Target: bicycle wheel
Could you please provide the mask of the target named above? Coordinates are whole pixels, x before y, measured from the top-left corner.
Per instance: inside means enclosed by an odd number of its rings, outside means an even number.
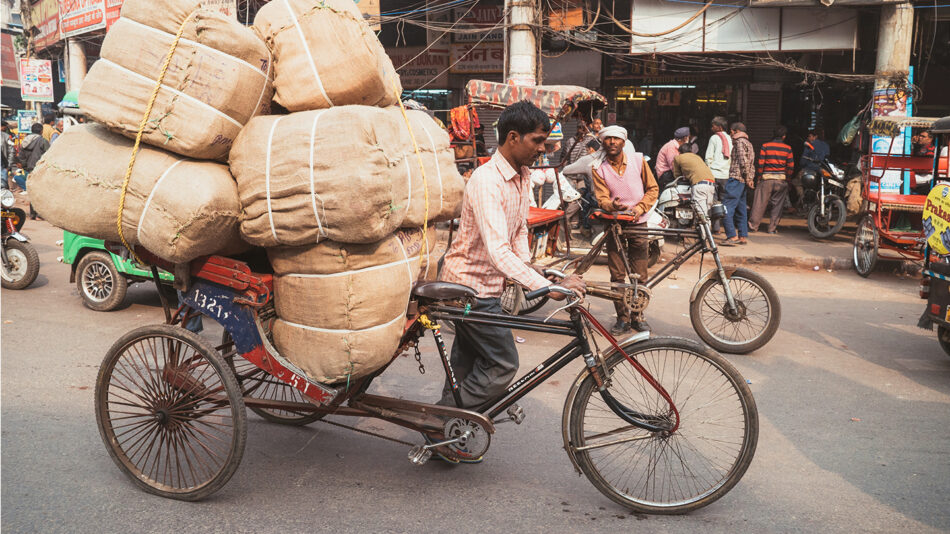
[[[878,257],[878,247],[879,237],[874,218],[871,214],[866,214],[859,222],[856,230],[853,248],[853,262],[856,270],[859,275],[866,278],[870,275],[876,264]]]
[[[706,343],[718,351],[736,354],[747,354],[767,344],[778,330],[781,317],[780,301],[775,290],[766,279],[754,271],[739,268],[729,278],[730,289],[737,307],[737,312],[730,312],[722,282],[717,278],[709,278],[699,289],[694,300],[690,304],[690,319],[695,331]]]
[[[654,338],[625,345],[624,350],[644,367],[669,393],[679,413],[680,427],[672,434],[661,432],[653,433],[629,424],[614,413],[603,399],[592,376],[583,379],[573,399],[568,399],[570,412],[567,416],[569,444],[580,469],[595,487],[610,499],[634,511],[657,514],[682,514],[701,508],[719,499],[734,487],[750,465],[757,445],[758,421],[755,401],[745,381],[730,363],[710,349],[692,341],[678,338]],[[628,410],[668,419],[669,405],[642,377],[622,354],[614,353],[606,358],[609,393]]]
[[[234,349],[230,334],[225,330],[222,336],[222,347],[231,347],[223,355],[234,372],[241,386],[243,397],[284,402],[305,403],[310,402],[299,390],[280,380],[238,355]],[[310,411],[264,408],[253,406],[247,406],[251,411],[266,420],[273,423],[294,426],[303,426],[322,419],[325,414]]]
[[[112,458],[123,472],[145,491],[165,497],[192,501],[201,499],[220,489],[234,474],[242,457],[246,440],[246,415],[240,389],[234,375],[215,350],[195,334],[172,325],[154,325],[136,329],[119,339],[109,350],[100,368],[95,391],[95,411],[100,434]]]
[[[511,314],[515,307],[515,303],[518,297],[517,292],[523,291],[521,287],[514,284],[507,284],[501,298],[501,302],[502,310],[506,313]],[[549,300],[549,296],[542,296],[534,299],[526,300],[523,308],[518,313],[518,315],[524,315],[532,313],[544,306]]]

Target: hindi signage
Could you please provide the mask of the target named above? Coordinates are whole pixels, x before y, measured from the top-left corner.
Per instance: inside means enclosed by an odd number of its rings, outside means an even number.
[[[27,22],[27,26],[35,28],[34,45],[36,50],[41,50],[56,43],[61,39],[60,30],[59,0],[41,0],[32,5]]]
[[[504,31],[501,22],[503,14],[502,6],[476,6],[470,10],[466,8],[455,8],[454,13],[454,20],[459,21],[457,30],[468,30],[482,28],[486,31],[471,33],[461,33],[457,32],[453,34],[453,40],[457,43],[492,42],[499,42],[504,40]]]
[[[63,37],[71,37],[106,27],[105,0],[62,0],[60,5],[61,29]]]
[[[416,89],[422,87],[434,89],[443,89],[448,87],[449,48],[443,48],[433,47],[423,53],[424,47],[406,47],[386,50],[399,74],[401,83],[404,89]]]
[[[110,28],[115,21],[119,18],[123,0],[105,0],[105,9],[106,29]]]
[[[499,73],[504,72],[504,43],[482,43],[477,45],[471,44],[453,44],[451,48],[450,61],[451,67],[450,72],[464,74]]]
[[[49,60],[20,58],[20,80],[21,98],[25,101],[53,102],[53,85],[52,62]]]

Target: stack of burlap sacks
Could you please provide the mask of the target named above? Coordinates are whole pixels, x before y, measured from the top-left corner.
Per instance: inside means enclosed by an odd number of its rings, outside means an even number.
[[[273,333],[277,350],[319,382],[334,383],[367,375],[388,362],[399,343],[412,284],[419,278],[434,278],[437,265],[434,223],[458,216],[464,183],[456,169],[448,136],[426,113],[399,108],[401,87],[391,61],[351,0],[288,0],[266,4],[258,13],[252,30],[200,5],[200,0],[125,0],[121,17],[106,36],[101,57],[89,71],[80,94],[80,108],[98,123],[69,129],[52,147],[28,181],[35,208],[53,224],[77,233],[116,241],[119,198],[134,139],[175,33],[188,20],[147,122],[129,184],[121,220],[126,240],[176,264],[212,253],[226,253],[250,246],[265,247],[275,272],[276,321]],[[272,98],[290,114],[267,115]]]

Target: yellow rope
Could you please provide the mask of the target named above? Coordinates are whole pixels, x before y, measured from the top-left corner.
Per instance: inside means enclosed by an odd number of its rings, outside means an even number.
[[[427,234],[429,211],[429,193],[427,179],[419,148],[406,111],[401,99],[401,92],[394,81],[393,86],[396,97],[409,133],[422,175],[424,191],[425,209],[423,226],[422,261],[428,261],[429,254]]]
[[[137,154],[145,128],[173,56],[187,24],[196,13],[196,11],[188,15],[179,27],[172,44],[164,60],[158,79],[150,97],[146,109],[139,126],[134,143],[130,160],[124,179],[121,190],[117,215],[117,224],[118,234],[121,242],[130,252],[135,261],[141,264],[146,263],[141,260],[127,241],[124,235],[122,221],[126,196]]]

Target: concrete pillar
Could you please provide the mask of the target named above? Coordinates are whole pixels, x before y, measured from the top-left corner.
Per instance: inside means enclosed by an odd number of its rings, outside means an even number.
[[[538,0],[506,0],[505,4],[506,10],[510,10],[510,24],[507,29],[508,42],[507,67],[507,82],[515,85],[532,86],[537,85],[537,43],[534,28],[530,25],[538,20]]]
[[[890,4],[881,6],[881,16],[877,51],[876,74],[897,75],[902,73],[906,76],[910,64],[912,44],[912,37],[914,10],[912,4],[908,3],[901,4]],[[878,80],[877,85],[879,86],[887,84],[886,80]]]
[[[67,72],[67,91],[79,90],[86,74],[86,55],[84,47],[84,43],[74,38],[68,38],[66,44]]]

